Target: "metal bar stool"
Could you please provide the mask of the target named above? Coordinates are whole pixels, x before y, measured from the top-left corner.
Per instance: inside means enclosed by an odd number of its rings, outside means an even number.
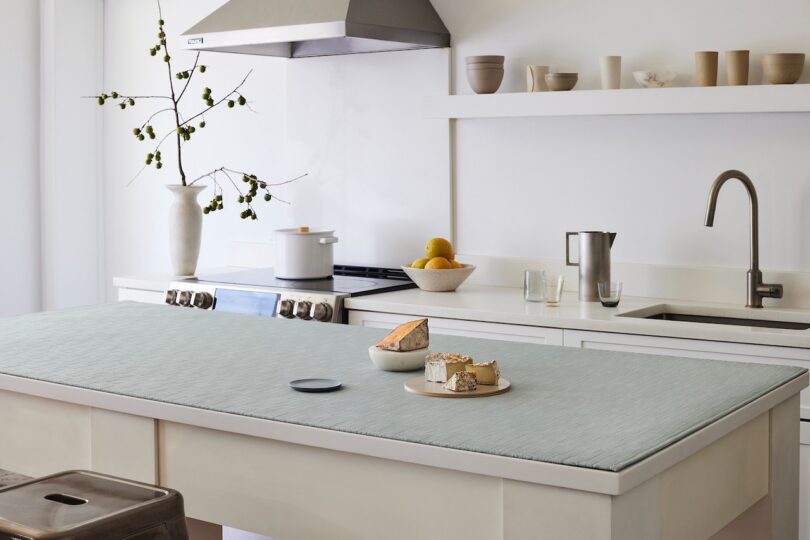
[[[176,491],[85,471],[69,471],[0,488],[0,540],[188,540],[182,496]]]

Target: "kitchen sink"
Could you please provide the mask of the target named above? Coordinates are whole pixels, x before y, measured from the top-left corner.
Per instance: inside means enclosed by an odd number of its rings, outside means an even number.
[[[709,308],[682,306],[659,305],[621,314],[620,317],[643,319],[698,323],[789,330],[810,330],[810,318],[803,314],[796,314],[763,310],[741,310],[737,309],[721,310],[713,310]],[[804,321],[798,320],[790,320],[791,318],[798,319],[809,319]]]

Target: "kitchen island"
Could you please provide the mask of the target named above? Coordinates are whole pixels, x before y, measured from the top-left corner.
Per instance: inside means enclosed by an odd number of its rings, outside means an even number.
[[[368,359],[367,348],[386,332],[380,330],[125,303],[0,320],[0,420],[7,436],[0,450],[0,467],[35,476],[72,468],[85,468],[176,488],[184,494],[189,517],[267,534],[279,540],[312,538],[651,539],[757,538],[794,539],[797,533],[799,392],[808,385],[807,371],[801,368],[673,358],[442,336],[432,337],[431,350],[464,352],[480,360],[496,359],[515,388],[504,395],[481,399],[443,400],[407,394],[402,384],[415,374],[377,372]],[[345,383],[341,392],[319,395],[294,393],[287,386],[290,379],[331,376]]]

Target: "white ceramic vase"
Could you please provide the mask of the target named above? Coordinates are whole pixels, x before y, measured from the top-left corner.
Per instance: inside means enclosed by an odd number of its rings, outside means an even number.
[[[175,199],[169,210],[169,242],[171,263],[176,276],[191,276],[195,274],[200,250],[203,212],[197,200],[198,195],[204,190],[206,186],[192,186],[170,185],[166,187],[173,193]]]

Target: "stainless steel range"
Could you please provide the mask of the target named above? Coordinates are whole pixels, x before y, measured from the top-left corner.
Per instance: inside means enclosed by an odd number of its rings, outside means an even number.
[[[273,269],[252,269],[219,274],[202,274],[196,278],[173,282],[166,293],[165,304],[196,309],[224,311],[238,313],[322,322],[346,323],[343,302],[345,298],[412,288],[416,285],[400,270],[367,267],[345,266],[335,266],[333,278],[313,280],[286,280],[275,277]]]

